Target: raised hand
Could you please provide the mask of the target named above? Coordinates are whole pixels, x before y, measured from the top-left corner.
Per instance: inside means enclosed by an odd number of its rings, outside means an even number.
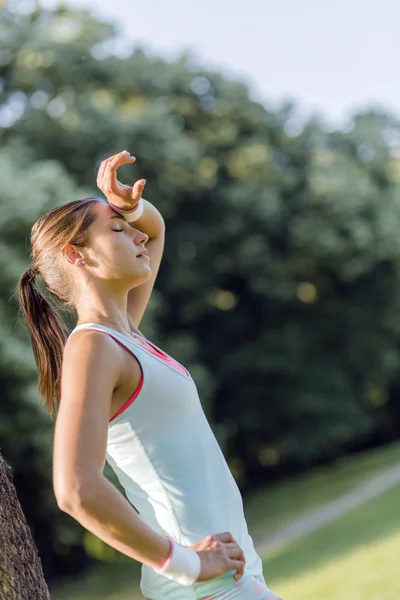
[[[145,179],[141,179],[135,182],[133,186],[124,185],[119,182],[117,178],[117,169],[124,164],[133,164],[137,159],[128,152],[125,150],[102,161],[99,167],[96,184],[106,197],[110,204],[112,204],[123,210],[129,210],[134,208],[138,203],[141,197],[146,181]]]

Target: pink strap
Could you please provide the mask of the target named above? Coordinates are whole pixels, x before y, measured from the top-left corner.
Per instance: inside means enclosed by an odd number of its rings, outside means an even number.
[[[170,545],[169,555],[168,556],[161,568],[157,569],[158,572],[161,573],[167,570],[172,560],[174,548],[174,545],[171,539],[169,538],[167,538]]]
[[[138,396],[142,388],[144,383],[144,379],[143,370],[142,371],[141,378],[138,386],[136,390],[123,406],[113,415],[111,419],[109,419],[109,422],[113,421],[116,417],[123,413],[136,399]],[[121,345],[117,340],[114,340]],[[125,346],[122,347],[126,348]]]
[[[122,209],[114,205],[110,202],[108,202],[110,207],[116,212],[118,213],[125,214],[129,214],[135,211],[137,208],[139,204],[139,201],[132,209],[126,210]]]

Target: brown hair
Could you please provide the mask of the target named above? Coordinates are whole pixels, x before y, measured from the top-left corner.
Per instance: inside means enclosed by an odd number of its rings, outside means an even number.
[[[65,322],[57,312],[56,305],[74,308],[72,290],[61,263],[61,250],[65,244],[71,243],[77,246],[86,246],[88,237],[87,229],[95,221],[94,205],[103,201],[94,197],[72,202],[54,209],[43,216],[33,225],[30,238],[34,262],[21,277],[18,284],[18,293],[19,303],[26,321],[39,374],[39,392],[46,402],[47,411],[52,415],[56,413],[61,396],[61,371],[64,348],[68,334]],[[49,299],[45,298],[38,285],[37,278],[40,275],[51,295]]]

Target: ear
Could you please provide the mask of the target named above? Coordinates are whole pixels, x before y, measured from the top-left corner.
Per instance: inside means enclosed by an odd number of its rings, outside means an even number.
[[[61,252],[64,258],[65,259],[66,259],[68,263],[72,264],[76,264],[78,261],[82,260],[83,256],[77,249],[74,245],[70,244],[66,244],[62,249]]]

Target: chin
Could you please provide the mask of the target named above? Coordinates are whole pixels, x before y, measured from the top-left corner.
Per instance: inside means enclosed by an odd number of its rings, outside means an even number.
[[[131,275],[130,278],[131,283],[133,287],[131,288],[136,287],[149,280],[152,274],[152,270],[149,266],[144,272],[140,274],[136,273]]]

